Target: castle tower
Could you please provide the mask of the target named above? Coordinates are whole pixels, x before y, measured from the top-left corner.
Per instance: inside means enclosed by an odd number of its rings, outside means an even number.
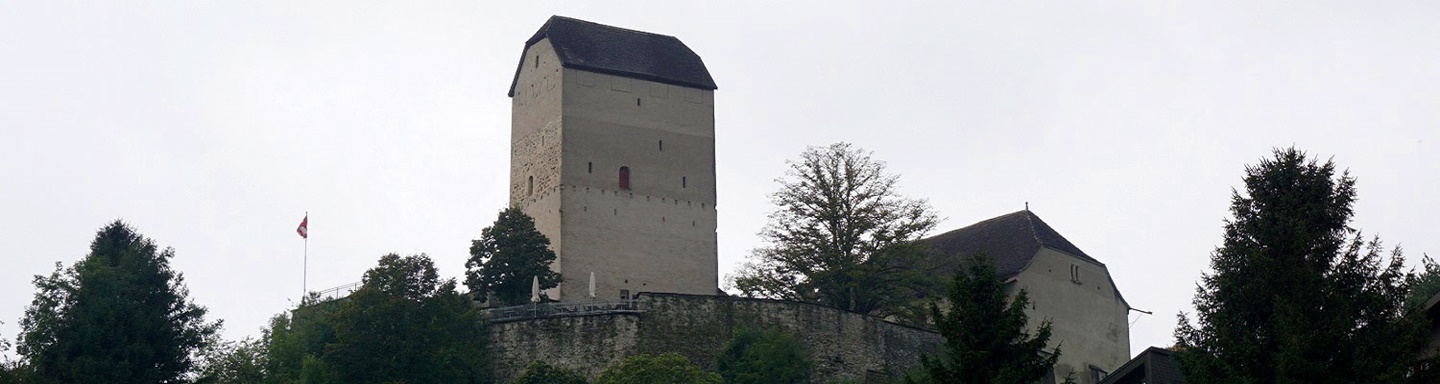
[[[655,292],[715,294],[718,286],[716,229],[715,139],[713,91],[717,88],[699,56],[674,37],[624,29],[554,15],[527,41],[509,92],[512,102],[510,202],[534,218],[538,229],[549,238],[558,260],[552,265],[565,281],[548,296],[565,301],[585,300],[592,271],[598,299],[617,299],[622,293]]]

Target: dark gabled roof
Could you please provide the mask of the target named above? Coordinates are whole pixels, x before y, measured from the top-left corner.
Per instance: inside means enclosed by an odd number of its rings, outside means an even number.
[[[983,253],[994,260],[998,275],[1006,279],[1015,276],[1027,267],[1042,247],[1049,248],[1103,266],[1104,264],[1084,253],[1029,210],[1022,210],[976,223],[969,226],[924,239],[919,241],[929,246],[935,258],[932,262],[933,270],[948,273],[962,266],[967,257],[976,253]],[[1126,302],[1112,279],[1107,276],[1117,299]]]
[[[974,253],[982,252],[994,260],[999,274],[1006,278],[1016,275],[1029,264],[1041,247],[1051,248],[1097,264],[1104,264],[1086,254],[1062,236],[1029,210],[1022,210],[990,219],[922,240],[927,243],[939,258],[947,264],[958,266],[960,261]]]
[[[553,46],[563,67],[589,71],[708,90],[718,89],[700,57],[676,37],[626,29],[560,16],[552,16],[525,44],[525,51],[541,40],[548,38]],[[508,94],[514,96],[519,74],[524,64],[525,58],[523,52]]]

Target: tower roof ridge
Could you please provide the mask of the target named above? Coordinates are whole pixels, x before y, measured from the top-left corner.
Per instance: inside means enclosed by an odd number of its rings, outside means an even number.
[[[678,39],[672,36],[611,26],[573,18],[555,15],[551,17],[525,44],[524,52],[542,40],[549,39],[563,67],[713,91],[718,88],[699,55]],[[526,58],[523,52],[507,96],[513,97]]]

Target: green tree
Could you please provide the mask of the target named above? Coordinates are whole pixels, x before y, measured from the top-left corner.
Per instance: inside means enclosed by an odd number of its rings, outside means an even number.
[[[277,384],[300,383],[316,383],[323,382],[313,380],[316,376],[312,374],[312,380],[306,380],[306,362],[311,360],[312,372],[319,363],[319,356],[323,355],[326,345],[335,342],[334,327],[330,316],[340,308],[341,300],[319,301],[317,296],[312,299],[305,299],[300,306],[290,311],[272,317],[268,327],[264,329],[261,338],[264,342],[264,382]]]
[[[19,384],[31,382],[28,373],[28,366],[17,360],[13,360],[7,355],[13,346],[8,340],[0,337],[0,384]],[[1,326],[5,322],[0,322]]]
[[[1051,335],[1051,325],[1048,319],[1042,322],[1033,335],[1026,329],[1029,320],[1024,310],[1029,304],[1027,290],[1021,289],[1012,297],[1007,296],[1005,284],[1000,279],[992,260],[982,254],[967,257],[965,268],[957,270],[949,287],[946,309],[942,310],[938,304],[930,303],[929,308],[937,329],[945,339],[944,352],[939,356],[921,356],[925,374],[920,377],[907,377],[907,382],[964,383],[973,384],[1025,384],[1035,382],[1049,375],[1061,353],[1059,346],[1047,354],[1045,349]]]
[[[1422,259],[1422,270],[1419,274],[1415,276],[1411,283],[1411,291],[1406,301],[1406,305],[1418,307],[1424,305],[1431,297],[1440,292],[1440,264],[1437,263],[1426,254]]]
[[[535,228],[534,220],[515,206],[502,210],[493,225],[482,230],[481,238],[472,242],[467,267],[465,284],[479,301],[485,302],[488,296],[492,296],[502,305],[518,305],[527,303],[532,294],[533,279],[538,276],[541,290],[556,287],[561,281],[561,276],[549,268],[556,258],[555,253],[549,249],[549,240]]]
[[[366,272],[362,287],[342,301],[339,309],[330,316],[334,331],[334,342],[327,345],[321,359],[328,379],[341,383],[457,383],[476,382],[483,379],[486,333],[480,318],[468,299],[456,292],[454,280],[441,281],[431,259],[424,254],[405,257],[390,253],[380,258],[378,266]]]
[[[510,383],[515,384],[586,384],[587,380],[583,375],[575,371],[555,367],[541,360],[535,360],[522,373],[522,374]]]
[[[719,374],[704,371],[684,357],[673,353],[666,353],[657,356],[645,355],[631,356],[619,364],[608,367],[603,371],[596,382],[598,384],[671,384],[676,383],[699,384],[719,384],[724,382]]]
[[[801,154],[801,160],[788,162],[790,168],[785,178],[777,180],[782,187],[770,197],[777,208],[769,217],[769,222],[760,235],[769,245],[752,251],[750,259],[732,279],[733,284],[743,295],[819,303],[855,312],[883,316],[893,315],[908,307],[912,298],[929,293],[933,280],[921,267],[925,249],[914,242],[936,226],[937,218],[926,200],[901,198],[897,190],[898,176],[887,174],[883,162],[872,159],[871,153],[843,142],[824,147],[811,147]]]
[[[212,341],[210,347],[203,352],[199,369],[200,377],[197,383],[232,384],[258,384],[263,382],[265,377],[265,366],[266,350],[265,339],[257,339],[247,338],[240,341],[226,341],[220,340]]]
[[[1339,173],[1331,160],[1321,164],[1295,148],[1274,151],[1274,156],[1246,169],[1244,193],[1232,191],[1231,215],[1225,223],[1223,244],[1212,253],[1211,272],[1204,275],[1194,298],[1196,324],[1180,313],[1176,335],[1179,359],[1189,383],[1329,383],[1402,382],[1416,358],[1423,339],[1421,319],[1403,305],[1410,277],[1402,271],[1403,257],[1396,248],[1386,262],[1379,240],[1366,240],[1350,224],[1356,195],[1353,178],[1347,172]]]
[[[58,267],[50,276],[35,276],[37,292],[21,323],[22,332],[17,349],[33,369],[35,382],[42,383],[182,383],[195,366],[194,358],[220,326],[219,322],[205,322],[206,309],[191,302],[181,274],[172,270],[169,262],[174,256],[173,249],[160,250],[153,240],[144,237],[122,222],[117,220],[99,230],[86,256],[69,268]]]
[[[735,333],[721,352],[717,360],[717,370],[727,384],[808,383],[812,364],[807,357],[800,343],[791,335],[775,329],[760,329],[748,327],[740,327]]]

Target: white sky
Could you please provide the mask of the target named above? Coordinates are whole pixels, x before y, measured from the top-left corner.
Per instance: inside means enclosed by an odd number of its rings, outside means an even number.
[[[851,3],[847,2],[631,2],[606,4],[539,2],[391,2],[152,3],[0,1],[0,245],[0,337],[12,340],[34,291],[31,278],[82,258],[97,228],[119,217],[177,253],[172,265],[185,275],[194,300],[225,321],[228,338],[257,335],[267,318],[288,308],[301,291],[302,241],[293,231],[307,209],[310,214],[309,287],[316,290],[353,282],[384,253],[429,253],[445,276],[461,276],[469,245],[507,201],[509,100],[505,95],[524,42],[552,13],[679,37],[702,56],[720,87],[716,94],[721,274],[726,275],[755,247],[783,166],[808,146],[848,140],[876,153],[900,179],[905,194],[929,199],[943,217],[942,232],[1029,206],[1082,250],[1106,263],[1129,303],[1155,316],[1132,315],[1131,352],[1171,344],[1176,313],[1189,310],[1194,286],[1219,240],[1232,188],[1240,186],[1243,169],[1279,146],[1295,145],[1336,162],[1359,178],[1356,226],[1406,249],[1414,265],[1423,252],[1440,255],[1435,228],[1440,171],[1440,2],[1086,2]]]

